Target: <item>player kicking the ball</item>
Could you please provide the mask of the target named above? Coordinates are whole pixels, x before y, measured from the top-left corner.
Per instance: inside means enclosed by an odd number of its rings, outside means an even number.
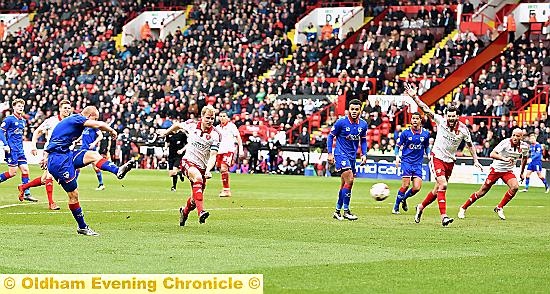
[[[88,106],[83,109],[81,113],[72,115],[62,120],[54,129],[49,142],[44,152],[44,157],[41,163],[42,168],[48,170],[53,177],[62,187],[66,191],[69,198],[68,205],[78,225],[77,233],[88,236],[98,236],[99,234],[89,228],[84,220],[84,216],[79,201],[79,195],[77,181],[76,169],[86,166],[92,163],[98,168],[102,170],[108,171],[116,175],[118,179],[122,179],[135,163],[133,159],[119,167],[102,157],[97,151],[87,150],[82,150],[74,151],[70,149],[74,141],[81,136],[84,129],[88,127],[105,131],[110,133],[113,138],[116,138],[117,132],[105,123],[97,120],[99,116],[99,112],[95,106]]]
[[[529,154],[529,147],[526,142],[522,142],[523,132],[521,129],[517,128],[513,130],[511,138],[500,142],[491,153],[490,157],[494,159],[491,165],[491,170],[486,180],[478,191],[474,192],[462,206],[459,211],[458,218],[465,219],[465,210],[477,200],[485,195],[500,178],[508,185],[509,189],[504,195],[500,203],[493,209],[502,220],[506,219],[502,208],[515,196],[518,190],[519,184],[517,179],[513,172],[517,159],[522,158],[520,176],[523,180],[523,174],[527,161],[527,157]]]
[[[366,137],[366,132],[368,128],[367,122],[360,118],[361,108],[361,100],[354,99],[349,102],[348,115],[337,120],[332,128],[327,140],[328,160],[329,164],[335,164],[336,170],[341,172],[341,185],[335,211],[332,217],[338,220],[358,220],[357,216],[351,213],[349,206],[351,197],[351,193],[356,172],[355,168],[358,146],[360,143],[362,153],[361,160],[362,164],[366,163],[367,146]],[[336,145],[333,151],[333,142],[336,137]],[[343,207],[344,215],[340,212]]]
[[[452,218],[448,217],[446,210],[446,193],[448,182],[452,172],[456,158],[455,155],[460,144],[464,140],[472,155],[475,166],[483,170],[478,160],[476,152],[473,147],[471,137],[468,128],[458,120],[458,111],[455,107],[451,106],[446,109],[445,117],[434,113],[417,95],[417,90],[415,86],[405,84],[406,94],[413,98],[420,108],[432,119],[436,122],[437,128],[436,138],[430,156],[430,163],[432,170],[436,176],[436,183],[434,189],[428,193],[422,203],[416,206],[415,222],[419,224],[424,208],[437,199],[443,227],[453,222]]]
[[[185,149],[185,153],[181,161],[181,169],[183,173],[190,181],[192,188],[192,196],[188,198],[185,207],[180,207],[180,226],[185,226],[189,213],[196,208],[199,216],[199,223],[204,223],[209,216],[209,212],[205,211],[203,205],[203,194],[206,184],[206,180],[212,177],[211,171],[215,165],[221,137],[219,133],[213,126],[215,118],[215,109],[210,105],[203,107],[201,113],[201,117],[198,123],[190,120],[186,122],[174,124],[160,136],[163,137],[181,129],[187,134],[187,144]]]
[[[397,141],[397,145],[399,149],[395,162],[396,168],[401,165],[402,177],[402,186],[398,191],[394,207],[392,211],[393,214],[399,214],[400,203],[404,211],[408,211],[408,207],[406,199],[413,196],[420,191],[422,184],[422,166],[424,155],[428,155],[429,149],[429,141],[430,133],[421,127],[422,120],[419,112],[416,112],[411,115],[411,128],[402,131]],[[413,186],[409,189],[412,180]]]

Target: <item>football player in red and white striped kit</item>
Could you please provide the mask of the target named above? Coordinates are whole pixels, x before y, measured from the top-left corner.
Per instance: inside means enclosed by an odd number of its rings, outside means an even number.
[[[519,188],[519,184],[517,179],[513,172],[515,166],[518,159],[522,159],[521,164],[520,179],[524,179],[524,172],[529,154],[529,145],[522,141],[523,133],[521,129],[517,128],[513,130],[511,138],[501,141],[491,152],[490,157],[494,159],[491,165],[491,170],[487,178],[478,191],[474,192],[465,203],[461,206],[457,217],[464,220],[466,209],[477,200],[485,195],[500,178],[507,184],[509,188],[500,202],[494,209],[495,213],[503,220],[505,220],[505,216],[502,208],[515,196]]]
[[[187,134],[187,144],[185,148],[185,155],[182,157],[180,169],[185,176],[189,179],[192,187],[192,196],[187,199],[186,205],[180,208],[180,226],[185,226],[189,213],[196,208],[199,216],[199,223],[204,223],[209,216],[209,212],[204,209],[204,202],[203,195],[206,184],[206,180],[212,177],[211,170],[214,168],[221,138],[221,134],[216,129],[213,125],[216,115],[216,111],[212,106],[208,105],[201,110],[201,117],[199,122],[195,122],[191,120],[183,123],[177,123],[173,125],[160,136],[165,136],[181,129]]]
[[[451,106],[446,109],[445,117],[434,113],[417,95],[417,91],[416,86],[405,84],[406,94],[413,98],[418,105],[430,118],[434,120],[437,126],[436,138],[430,156],[430,164],[433,173],[435,173],[437,182],[433,190],[430,191],[422,203],[416,206],[415,222],[419,224],[424,208],[437,199],[443,227],[447,226],[455,220],[448,216],[446,210],[446,192],[449,178],[450,178],[456,159],[455,155],[460,144],[464,140],[468,149],[472,155],[475,166],[483,170],[481,165],[478,160],[476,152],[473,146],[469,131],[465,124],[461,123],[458,119],[458,111],[455,107]]]

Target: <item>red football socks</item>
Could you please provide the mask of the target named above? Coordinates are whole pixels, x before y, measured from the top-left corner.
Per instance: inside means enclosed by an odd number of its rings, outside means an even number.
[[[229,172],[225,171],[227,172],[222,172],[221,175],[223,187],[224,189],[228,189],[230,188],[229,181]]]

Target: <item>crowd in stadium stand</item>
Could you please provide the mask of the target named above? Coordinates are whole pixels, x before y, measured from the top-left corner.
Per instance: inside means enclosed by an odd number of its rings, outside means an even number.
[[[498,110],[498,113],[493,112],[494,115],[507,114],[532,98],[535,91],[536,86],[544,83],[547,84],[549,80],[550,59],[548,45],[550,45],[550,40],[543,36],[539,39],[533,40],[524,35],[514,43],[510,43],[506,51],[500,56],[499,60],[494,60],[487,70],[482,70],[477,79],[469,78],[462,91],[455,95],[457,99],[462,101],[471,100],[472,105],[476,99],[479,103],[483,98],[488,104],[495,94],[500,94],[494,101],[492,108],[488,108],[484,111],[473,111],[471,114],[490,115],[491,111],[495,110],[498,98],[511,100],[503,110]]]
[[[370,89],[375,88],[379,94],[403,94],[403,82],[415,82],[425,91],[434,86],[455,68],[477,54],[493,37],[490,32],[482,36],[462,33],[442,47],[437,43],[454,25],[454,13],[447,6],[442,10],[421,10],[414,15],[391,10],[384,21],[358,33],[355,45],[341,48],[336,56],[330,55],[326,64],[319,64],[319,60],[343,40],[335,39],[337,26],[324,28],[325,33],[291,50],[292,44],[284,33],[293,28],[297,18],[312,1],[242,1],[232,0],[215,2],[199,1],[53,1],[25,2],[0,1],[0,8],[37,12],[33,24],[21,32],[7,36],[0,50],[0,101],[7,102],[13,95],[29,100],[26,111],[29,122],[25,138],[30,139],[33,130],[56,109],[58,100],[66,98],[74,102],[75,110],[79,111],[87,104],[99,105],[102,119],[112,124],[120,133],[117,143],[110,146],[113,159],[123,161],[136,151],[135,144],[159,144],[157,130],[169,127],[173,122],[197,117],[202,106],[210,104],[229,113],[238,126],[249,124],[269,126],[277,131],[275,138],[264,143],[271,157],[233,168],[242,172],[301,173],[307,160],[293,162],[282,158],[280,147],[287,144],[286,131],[326,105],[329,101],[277,99],[279,95],[347,94],[346,99],[361,98],[364,102]],[[496,63],[476,80],[470,79],[454,99],[465,115],[506,115],[527,97],[531,97],[534,85],[542,83],[546,77],[540,75],[542,67],[550,65],[547,40],[540,43],[521,38],[506,51],[500,65]],[[184,32],[179,31],[162,41],[151,38],[130,44],[121,52],[117,51],[111,37],[119,33],[124,23],[136,16],[144,7],[191,4],[195,4],[190,17],[194,23]],[[398,108],[393,104],[386,113],[368,105],[363,114],[372,127],[384,131],[378,140],[371,142],[370,154],[393,154],[396,136],[401,128],[395,125]],[[322,148],[324,137],[308,133],[307,129],[293,132],[293,142]],[[416,59],[436,45],[435,57],[428,65],[418,64],[413,67],[410,79],[402,80],[398,75]],[[387,5],[397,5],[397,1],[368,1],[366,15],[376,15]],[[479,146],[492,145],[490,138],[499,138],[503,132],[486,125],[493,135],[482,134]],[[142,161],[142,167],[156,168],[160,165],[156,156],[147,151]],[[549,124],[545,121],[533,127],[546,143]],[[275,73],[273,79],[259,79],[261,75],[270,69]],[[318,63],[318,71],[307,70],[306,77],[300,77],[310,65]],[[332,113],[322,118],[330,125],[337,117]],[[483,129],[482,122],[472,122],[472,131],[477,128]],[[361,81],[366,77],[376,78],[376,84]],[[499,90],[502,96],[492,97],[493,90]],[[340,78],[338,82],[327,82],[330,77]],[[287,62],[282,59],[290,54],[294,57]],[[440,112],[445,106],[443,101],[436,109]],[[500,68],[506,61],[508,68]],[[2,110],[10,107],[5,102]]]

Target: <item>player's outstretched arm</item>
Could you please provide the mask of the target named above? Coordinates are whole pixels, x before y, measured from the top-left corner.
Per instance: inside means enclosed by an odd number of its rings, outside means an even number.
[[[431,118],[433,118],[435,114],[428,105],[425,104],[420,98],[417,94],[417,90],[416,86],[411,84],[405,83],[404,88],[405,86],[405,93],[409,96],[414,99],[414,100],[417,104],[422,110],[423,112]]]
[[[483,167],[479,162],[478,158],[477,153],[470,139],[470,141],[465,143],[467,144],[466,145],[472,155],[473,160],[474,162],[474,166],[478,168],[482,171],[483,171]]]
[[[184,147],[177,151],[177,153],[181,155],[182,154],[184,154],[187,148],[187,145],[184,146]]]
[[[237,143],[238,147],[239,157],[242,158],[244,157],[244,150],[242,138],[241,137],[239,132],[237,136],[236,135]]]
[[[524,173],[525,169],[526,166],[528,161],[528,157],[526,156],[522,156],[521,162],[520,173],[520,180],[523,181],[525,177]]]
[[[328,156],[327,160],[330,165],[334,164],[334,155],[333,151],[334,141],[335,137],[339,135],[341,127],[340,124],[341,126],[340,120],[337,120],[333,126],[327,138],[327,148]]]
[[[174,133],[179,130],[182,129],[187,133],[187,132],[184,127],[183,129],[182,123],[175,123],[165,131],[163,133],[161,129],[160,135],[161,137],[165,137],[170,134]]]
[[[6,137],[6,131],[10,122],[8,117],[2,122],[0,130],[0,141],[3,143],[4,149],[7,152],[11,151],[10,150]]]
[[[212,177],[211,171],[214,167],[216,163],[216,159],[218,152],[217,150],[211,150],[209,160],[208,160],[205,172],[205,176],[207,179]]]
[[[98,146],[99,146],[100,143],[103,138],[103,132],[99,130],[97,130],[97,137],[95,141],[93,142],[92,143],[90,147],[94,148]]]
[[[43,122],[33,133],[31,141],[31,152],[35,157],[37,154],[37,144],[38,138],[40,138],[45,132],[45,126],[46,122]]]
[[[497,151],[495,150],[493,150],[490,154],[490,158],[503,161],[512,162],[513,162],[514,159],[510,157],[505,157]]]
[[[106,123],[101,121],[87,119],[84,123],[84,126],[92,128],[97,129],[108,132],[110,133],[112,137],[116,139],[117,135],[117,132]]]
[[[366,163],[367,159],[367,152],[368,148],[367,139],[366,137],[361,137],[360,143],[361,145],[361,153],[362,151],[361,160],[361,164],[363,165]]]

